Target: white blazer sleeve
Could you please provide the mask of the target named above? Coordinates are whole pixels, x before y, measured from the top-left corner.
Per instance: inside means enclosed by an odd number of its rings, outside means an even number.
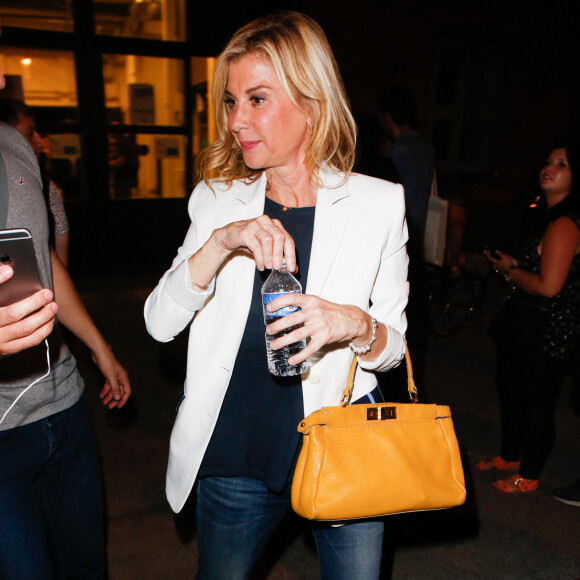
[[[408,261],[406,246],[408,235],[405,214],[404,192],[402,186],[397,184],[395,192],[388,192],[394,201],[389,208],[389,221],[384,226],[389,233],[382,252],[380,265],[371,295],[371,306],[369,311],[372,316],[387,326],[388,336],[387,343],[382,353],[373,361],[367,361],[359,359],[359,366],[365,369],[379,371],[387,370],[397,365],[403,359],[405,351],[404,336],[407,326],[407,321],[405,313],[409,292],[409,287],[407,279]]]
[[[187,326],[213,293],[216,279],[212,280],[207,290],[202,292],[193,289],[187,263],[188,258],[193,255],[206,240],[200,243],[198,228],[196,221],[200,212],[205,219],[211,219],[211,212],[202,210],[201,206],[214,205],[208,197],[207,186],[200,184],[193,193],[188,204],[188,211],[192,221],[184,241],[177,254],[170,268],[163,276],[145,303],[144,313],[147,330],[153,338],[161,342],[169,342]],[[214,196],[211,191],[209,195]]]

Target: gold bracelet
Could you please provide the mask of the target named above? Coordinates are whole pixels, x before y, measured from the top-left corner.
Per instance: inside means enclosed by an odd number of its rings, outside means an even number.
[[[206,285],[202,285],[196,282],[190,277],[191,283],[193,286],[197,286],[199,288],[204,291],[207,290],[211,283],[211,281],[207,284]]]

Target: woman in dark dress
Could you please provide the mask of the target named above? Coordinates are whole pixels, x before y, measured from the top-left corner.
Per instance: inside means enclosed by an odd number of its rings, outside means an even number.
[[[504,276],[511,287],[511,293],[492,323],[491,330],[498,348],[497,369],[497,383],[501,415],[502,441],[501,454],[483,459],[475,465],[480,470],[518,471],[514,475],[494,482],[493,487],[504,492],[530,492],[538,489],[540,476],[553,446],[555,433],[554,415],[563,364],[574,355],[580,331],[580,219],[578,187],[573,174],[579,170],[579,150],[576,143],[553,148],[539,176],[539,183],[543,198],[530,234],[523,243],[518,258],[499,252],[487,255],[496,271]]]

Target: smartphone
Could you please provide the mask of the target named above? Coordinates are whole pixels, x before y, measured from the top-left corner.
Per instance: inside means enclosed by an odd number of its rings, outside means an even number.
[[[12,229],[8,230],[0,230],[0,263],[10,265],[14,271],[13,278],[0,285],[0,307],[7,306],[28,297],[42,289],[31,233],[26,229]]]
[[[493,250],[488,246],[486,245],[484,248],[483,252],[486,254],[487,254],[493,258],[493,259],[498,260],[501,258],[499,254],[494,250]]]

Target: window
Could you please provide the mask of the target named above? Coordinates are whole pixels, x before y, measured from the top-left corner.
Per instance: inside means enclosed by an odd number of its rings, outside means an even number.
[[[8,26],[20,28],[47,30],[63,32],[73,32],[73,20],[70,0],[2,0],[0,7],[0,18],[3,26]]]
[[[186,0],[1,0],[0,14],[6,41],[12,40],[17,46],[4,45],[0,54],[0,63],[7,77],[7,89],[1,94],[22,100],[30,107],[45,145],[40,161],[61,187],[65,199],[99,200],[107,190],[111,200],[185,197],[191,189],[194,157],[216,137],[208,89],[212,80],[214,58],[191,57],[186,40]],[[79,69],[75,66],[75,51],[79,49],[77,56]],[[34,28],[41,28],[45,31],[39,35]],[[23,48],[28,43],[35,48]]]
[[[185,167],[186,141],[184,136],[134,133],[110,133],[108,137],[109,147],[110,191],[112,199],[184,197],[186,192],[185,183]]]
[[[28,106],[35,107],[48,107],[62,110],[58,113],[61,122],[77,122],[77,92],[73,52],[3,47],[0,56],[0,62],[6,76],[7,84],[4,94],[25,101]]]
[[[105,102],[107,110],[108,121],[115,124],[181,126],[184,124],[184,75],[183,62],[177,59],[124,55],[103,55],[103,69],[105,88]]]
[[[108,54],[103,57],[103,66],[107,120],[109,129],[108,140],[108,157],[110,172],[110,194],[113,199],[160,197],[184,197],[186,165],[184,71],[183,60],[167,58]],[[168,132],[173,126],[180,134]]]
[[[45,146],[39,157],[41,167],[61,189],[65,199],[74,199],[82,196],[80,177],[82,169],[82,153],[78,122],[78,101],[73,52],[34,49],[3,47],[0,57],[0,63],[5,72],[7,84],[2,96],[14,98],[22,101],[29,107],[38,132],[43,138]]]
[[[191,95],[192,101],[193,151],[194,157],[206,146],[214,141],[216,137],[216,132],[212,105],[211,88],[215,63],[215,58],[209,58],[193,57],[191,60],[192,80]]]
[[[96,33],[102,35],[118,36],[147,39],[178,41],[185,41],[185,0],[96,0],[93,2],[95,27]]]
[[[96,270],[151,270],[152,263],[173,253],[188,225],[185,199],[192,189],[194,156],[214,138],[212,115],[207,93],[211,80],[211,59],[192,58],[192,51],[208,52],[207,42],[198,35],[193,45],[188,35],[188,9],[195,10],[199,28],[204,8],[186,0],[0,0],[0,20],[2,27],[0,63],[8,76],[9,87],[1,95],[19,98],[30,106],[43,139],[39,162],[62,188],[74,243],[70,247],[72,267],[93,275]],[[147,235],[152,223],[156,223],[157,236]],[[132,248],[136,242],[141,249],[137,256]]]

